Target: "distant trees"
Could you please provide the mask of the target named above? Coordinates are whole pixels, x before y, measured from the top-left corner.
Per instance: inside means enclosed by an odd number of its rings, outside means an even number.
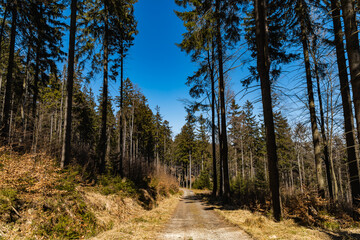
[[[179,47],[191,56],[192,61],[197,62],[199,66],[198,70],[188,78],[187,84],[190,88],[190,96],[195,99],[192,108],[194,112],[211,110],[211,124],[213,168],[213,194],[219,193],[228,199],[227,179],[231,179],[233,192],[240,192],[245,196],[253,185],[252,189],[263,188],[269,183],[270,187],[275,219],[281,220],[280,192],[297,195],[296,184],[302,193],[316,186],[320,197],[336,201],[350,201],[349,194],[344,194],[344,189],[348,189],[343,182],[349,181],[351,188],[351,196],[354,206],[358,205],[359,188],[359,148],[355,137],[359,130],[358,108],[357,61],[359,50],[359,43],[355,18],[356,2],[349,0],[323,2],[319,1],[315,3],[305,0],[292,0],[280,1],[276,0],[232,1],[178,1],[177,5],[188,7],[184,12],[176,12],[187,30]],[[239,49],[240,44],[251,51],[251,60],[247,58],[239,64],[247,66],[248,70],[241,81],[246,88],[260,79],[264,122],[260,128],[260,119],[252,114],[253,100],[240,107],[236,101],[237,94],[226,93],[226,82],[232,68],[246,54]],[[289,98],[293,102],[305,104],[310,117],[310,122],[296,121],[296,126],[289,125],[287,117],[281,107],[284,103],[282,98]],[[339,123],[336,93],[341,95],[344,128],[342,132],[335,125]],[[294,73],[283,74],[282,68],[283,64],[301,64],[303,69]],[[346,142],[348,177],[343,172],[342,150],[337,148]],[[283,86],[278,87],[278,79],[288,78],[292,89],[284,90],[292,93],[283,93]],[[323,25],[329,14],[333,19],[334,33]],[[336,58],[332,57],[329,47],[334,43],[328,38],[335,35]],[[334,89],[333,72],[339,76],[340,84],[340,91]],[[302,83],[306,84],[306,102],[299,94]],[[351,87],[348,82],[346,55],[348,53],[351,81]],[[313,149],[309,149],[308,130],[310,125]],[[338,66],[337,71],[332,67],[335,60]],[[356,115],[352,115],[352,98]],[[301,45],[301,54],[294,50]],[[345,133],[344,143],[338,141]],[[343,33],[341,14],[343,18],[345,34]],[[296,85],[292,79],[301,78]],[[358,124],[354,129],[354,118]],[[344,34],[346,39],[346,46],[343,41]],[[221,159],[215,159],[218,153]],[[306,77],[299,76],[300,72]],[[272,102],[275,96],[276,103]]]
[[[202,96],[206,91],[206,79],[212,87],[211,90],[211,107],[215,107],[215,83],[217,80],[218,92],[218,99],[217,103],[219,107],[220,119],[219,118],[220,126],[218,126],[220,132],[219,136],[220,146],[220,165],[219,163],[220,178],[219,193],[226,199],[230,200],[230,189],[228,163],[227,124],[226,117],[225,82],[224,57],[226,50],[232,47],[239,39],[238,24],[239,26],[239,18],[236,13],[237,12],[239,3],[232,1],[225,2],[219,1],[203,0],[205,1],[175,1],[179,6],[186,6],[190,5],[195,8],[187,12],[177,12],[178,17],[183,20],[188,32],[184,35],[184,39],[179,46],[185,51],[192,54],[192,60],[195,61],[202,59],[199,70],[193,77],[189,78],[189,84],[194,84],[193,92],[195,96]],[[211,115],[215,116],[215,110],[214,108]],[[205,53],[204,58],[202,58],[202,53]],[[218,177],[215,173],[213,177]],[[213,123],[216,118],[213,117]]]
[[[146,98],[134,84],[123,76],[124,60],[129,49],[133,43],[137,24],[134,14],[134,0],[114,1],[70,0],[69,11],[65,11],[66,7],[62,1],[27,1],[17,0],[1,2],[0,6],[1,24],[1,53],[0,70],[1,142],[20,151],[46,151],[59,159],[59,166],[64,167],[79,163],[87,173],[87,177],[95,179],[98,174],[108,173],[125,176],[134,180],[143,181],[143,177],[155,168],[155,156],[158,157],[157,167],[168,166],[163,168],[168,172],[173,170],[174,162],[172,144],[172,132],[168,121],[157,118],[148,105]],[[97,100],[89,85],[89,81],[100,74],[104,76],[101,96]],[[120,74],[120,95],[113,100],[110,96],[108,90],[109,81],[117,79]],[[69,54],[65,60],[62,50],[64,35],[69,35],[69,42],[65,44]],[[70,27],[66,26],[66,12],[70,12]],[[114,114],[115,103],[120,106],[118,113]],[[63,72],[57,69],[65,61]],[[2,78],[7,74],[7,79]]]

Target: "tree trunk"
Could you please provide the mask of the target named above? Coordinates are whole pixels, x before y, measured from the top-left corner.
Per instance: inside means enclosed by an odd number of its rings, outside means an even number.
[[[7,15],[9,8],[9,3],[7,3],[5,7],[5,10],[3,16],[0,32],[0,56],[1,58],[2,48],[2,41],[4,33],[5,26]]]
[[[71,20],[70,29],[69,52],[68,62],[67,85],[67,106],[65,116],[65,137],[62,148],[61,167],[62,168],[66,167],[69,164],[71,155],[71,139],[72,117],[72,103],[73,93],[74,71],[75,44],[76,30],[77,0],[71,0]]]
[[[337,60],[339,71],[339,75],[344,117],[345,130],[347,149],[348,167],[348,171],[351,179],[350,183],[353,202],[359,205],[360,191],[359,171],[358,166],[359,158],[358,149],[355,145],[355,135],[351,99],[346,67],[346,62],[342,30],[341,25],[339,4],[337,0],[332,0],[331,2],[333,22],[334,26]],[[357,28],[354,24],[355,14],[350,0],[342,0],[343,15],[345,26],[345,30],[350,69],[350,73],[352,81],[354,104],[357,105],[357,110],[355,109],[357,125],[358,137],[360,137],[359,131],[360,131],[359,123],[360,121],[359,116],[360,112],[359,105],[360,84],[359,75],[359,46]]]
[[[224,189],[223,172],[223,152],[221,136],[220,121],[220,117],[219,104],[217,104],[217,114],[218,130],[219,148],[219,156],[220,154],[219,163],[219,193],[218,195],[222,197],[224,193]]]
[[[350,72],[351,80],[353,95],[353,99],[355,111],[355,116],[357,127],[358,139],[360,143],[360,49],[359,44],[358,31],[356,19],[355,4],[355,0],[341,0],[341,4],[343,15],[345,30],[346,44],[349,63]],[[352,178],[350,182],[354,181]]]
[[[15,7],[17,3],[18,2],[14,1],[14,5],[12,11],[12,15],[11,32],[9,50],[9,56],[7,74],[6,90],[5,94],[3,120],[3,124],[2,133],[1,133],[4,143],[7,144],[9,139],[10,115],[11,95],[12,91],[13,77],[14,58],[15,46],[16,33],[17,21],[17,12],[16,7]]]
[[[100,156],[99,163],[99,170],[98,168],[99,173],[104,173],[106,164],[105,161],[106,157],[107,141],[107,119],[108,97],[108,13],[107,6],[105,3],[105,24],[103,46],[104,47],[103,72],[103,80],[102,107],[102,114],[101,129],[101,133],[99,145]]]
[[[266,0],[254,0],[256,27],[256,36],[257,58],[257,69],[259,74],[261,85],[262,98],[264,117],[266,136],[266,144],[268,160],[270,187],[272,198],[274,217],[276,221],[281,221],[281,208],[279,184],[278,159],[274,125],[272,103],[270,79],[269,73],[270,69],[270,59],[268,49],[268,39],[267,14]]]
[[[245,179],[245,166],[244,153],[243,138],[243,136],[241,136],[241,150],[242,166],[242,177],[244,181]]]
[[[223,52],[221,32],[221,25],[220,12],[219,14],[220,8],[220,0],[216,0],[216,12],[217,16],[216,31],[216,35],[217,35],[216,39],[219,70],[219,95],[220,101],[221,123],[221,142],[222,142],[221,146],[223,150],[222,152],[223,164],[224,189],[224,193],[225,201],[230,201],[230,188],[228,168],[228,149],[227,136],[226,117],[225,94],[224,74],[223,67]]]
[[[300,187],[301,193],[303,193],[303,184],[302,175],[301,166],[299,153],[297,153],[297,160],[299,173],[299,177]]]
[[[21,114],[23,131],[23,135],[22,140],[25,144],[26,140],[27,124],[28,112],[26,109],[27,99],[29,93],[28,92],[29,89],[28,89],[30,77],[30,70],[29,72],[30,64],[30,57],[31,49],[29,44],[27,56],[25,73],[25,77],[23,81],[23,87],[22,85],[23,91],[22,97]],[[0,88],[1,90],[1,86]]]
[[[191,179],[192,173],[192,159],[191,150],[189,153],[189,160],[190,164],[189,171],[189,184],[191,190],[192,188],[192,183]]]
[[[120,108],[119,127],[120,135],[119,139],[120,143],[119,160],[119,168],[118,166],[119,175],[122,177],[124,173],[123,172],[123,161],[124,155],[122,150],[123,148],[124,143],[123,140],[123,57],[124,59],[123,52],[123,46],[121,46],[121,63],[120,84]]]
[[[321,197],[325,197],[325,183],[324,178],[322,172],[321,149],[320,144],[320,138],[316,120],[316,114],[312,81],[308,46],[307,31],[305,24],[305,21],[302,12],[300,13],[301,21],[300,19],[301,29],[301,41],[303,46],[303,50],[305,66],[307,83],[308,101],[309,106],[312,134],[314,150],[316,170],[316,175],[318,183],[318,192]],[[300,2],[299,11],[303,11],[304,11],[303,7],[302,0]]]
[[[210,54],[208,50],[208,65],[210,70],[211,86],[211,108],[212,120],[211,124],[212,138],[212,150],[213,170],[213,186],[212,195],[216,197],[218,189],[217,182],[217,172],[216,153],[216,149],[215,128],[215,89],[214,68],[214,49],[215,48],[211,47],[212,51],[211,58],[211,64],[210,61]]]
[[[324,155],[324,159],[326,170],[327,179],[328,183],[328,187],[330,198],[332,201],[334,199],[332,175],[330,168],[329,147],[329,142],[326,135],[325,128],[325,124],[323,107],[321,94],[321,90],[319,73],[317,60],[316,55],[316,38],[314,38],[313,51],[313,55],[312,53],[315,69],[315,73],[316,81],[317,85],[318,97],[320,112],[320,126],[322,138],[324,146],[323,151]]]

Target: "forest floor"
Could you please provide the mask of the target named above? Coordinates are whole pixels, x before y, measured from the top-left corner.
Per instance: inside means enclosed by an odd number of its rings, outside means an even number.
[[[262,212],[251,211],[242,207],[231,205],[224,205],[210,200],[210,191],[194,190],[197,200],[208,209],[212,209],[225,221],[241,229],[254,239],[259,240],[275,239],[292,240],[296,240],[300,239],[305,240],[347,240],[360,239],[360,222],[356,222],[353,226],[344,228],[338,228],[333,230],[311,226],[303,226],[295,222],[293,219],[289,218],[285,219],[280,222],[276,222],[270,217],[270,213],[266,215]],[[329,219],[335,217],[328,216]]]

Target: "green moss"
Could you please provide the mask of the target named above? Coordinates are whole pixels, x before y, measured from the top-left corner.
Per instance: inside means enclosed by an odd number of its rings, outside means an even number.
[[[105,175],[104,175],[99,178],[99,182],[98,186],[99,192],[105,195],[115,194],[121,192],[129,196],[136,196],[136,195],[138,191],[134,183],[131,181],[127,179],[121,179],[120,177],[116,177]]]
[[[97,224],[95,215],[87,208],[85,203],[81,197],[77,196],[73,196],[66,199],[61,199],[50,207],[49,208],[46,214],[52,216],[48,221],[42,222],[38,228],[38,230],[35,234],[51,239],[55,238],[60,239],[78,239],[83,236],[93,236],[101,229]]]
[[[59,184],[56,186],[54,187],[58,190],[61,190],[69,192],[74,192],[76,187],[78,183],[76,179],[76,176],[79,174],[78,171],[75,171],[71,169],[63,172],[63,178],[61,178]]]
[[[329,230],[336,231],[340,230],[340,226],[339,223],[331,221],[325,221],[323,224],[323,226],[324,228]]]
[[[11,214],[12,208],[16,206],[16,203],[18,199],[17,194],[18,196],[17,190],[9,188],[2,188],[4,189],[0,189],[0,215],[9,214]]]

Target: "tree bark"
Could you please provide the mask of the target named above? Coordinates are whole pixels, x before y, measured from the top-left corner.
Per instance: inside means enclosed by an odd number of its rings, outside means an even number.
[[[313,57],[315,74],[317,86],[318,99],[319,103],[320,115],[320,126],[323,143],[324,147],[323,146],[324,159],[326,170],[327,179],[328,183],[328,187],[330,198],[332,201],[334,199],[333,184],[332,174],[330,165],[329,148],[329,142],[326,135],[325,128],[325,123],[323,107],[320,82],[319,72],[318,65],[316,57],[316,39],[314,39],[314,43],[313,46],[314,50],[312,55]]]
[[[220,154],[219,161],[219,193],[218,195],[222,197],[224,193],[224,189],[223,172],[223,152],[221,136],[220,121],[220,117],[219,104],[217,104],[217,114],[218,130],[219,148],[219,156]]]
[[[71,18],[70,29],[69,52],[68,64],[67,81],[67,105],[65,117],[65,137],[62,148],[61,167],[62,168],[66,167],[69,164],[71,155],[71,138],[72,116],[72,102],[73,94],[74,72],[74,66],[75,48],[76,26],[77,4],[77,0],[71,0]]]
[[[270,60],[268,48],[268,39],[267,14],[266,0],[254,0],[256,28],[257,65],[257,69],[259,74],[261,85],[262,99],[266,137],[266,144],[268,160],[270,187],[272,197],[273,213],[276,221],[281,221],[281,208],[279,184],[278,159],[274,125],[272,103],[270,79],[269,73],[270,69]]]
[[[124,59],[123,52],[123,44],[121,47],[121,62],[120,84],[120,107],[119,126],[119,132],[120,130],[119,139],[120,143],[119,158],[119,163],[118,169],[120,177],[121,176],[123,176],[123,162],[124,154],[122,149],[123,149],[124,142],[123,141],[123,57]]]
[[[211,63],[210,60],[210,54],[208,50],[208,66],[210,70],[211,90],[211,108],[212,120],[211,124],[212,138],[212,150],[213,170],[213,186],[212,195],[216,197],[218,189],[217,182],[217,172],[216,153],[216,149],[215,128],[215,89],[214,68],[214,49],[212,45]]]
[[[14,56],[15,48],[16,31],[17,23],[17,12],[16,7],[17,1],[14,1],[12,11],[11,35],[10,37],[9,56],[7,74],[6,90],[5,94],[3,120],[2,137],[5,145],[6,144],[7,144],[9,139],[10,115],[11,102],[11,98],[13,79]]]
[[[221,146],[223,150],[222,152],[223,158],[223,166],[224,188],[224,195],[225,201],[230,201],[230,188],[228,168],[228,151],[227,134],[226,117],[225,94],[224,74],[223,67],[223,50],[221,32],[220,6],[220,0],[216,0],[216,12],[217,16],[216,31],[216,35],[217,35],[216,39],[219,70],[219,94],[220,102],[221,124],[221,140],[222,144]]]
[[[320,142],[320,138],[316,120],[316,113],[315,106],[313,89],[313,85],[311,77],[311,72],[309,54],[307,34],[307,29],[305,25],[305,21],[303,15],[304,8],[302,0],[300,0],[300,5],[299,9],[300,13],[299,15],[301,19],[300,21],[301,33],[301,41],[303,48],[303,52],[305,65],[307,85],[308,103],[309,105],[312,134],[314,150],[316,170],[316,175],[318,183],[318,192],[321,197],[325,197],[325,183],[322,171],[321,151]]]
[[[103,76],[102,109],[101,132],[101,133],[99,145],[100,156],[99,163],[99,170],[98,168],[99,173],[103,173],[105,172],[106,160],[107,138],[107,119],[108,97],[108,14],[107,5],[105,4],[104,36],[103,45],[104,49],[103,70]]]
[[[349,62],[351,80],[356,123],[357,127],[358,142],[360,142],[360,54],[358,32],[356,21],[356,15],[354,9],[354,3],[350,0],[341,0],[341,4],[345,28],[346,45]],[[343,103],[345,122],[345,129],[347,145],[348,161],[348,165],[352,197],[354,205],[360,205],[360,187],[358,163],[359,159],[358,158],[357,148],[355,146],[355,135],[353,129],[353,122],[350,94],[347,78],[345,82],[346,70],[346,62],[342,60],[337,62],[341,65],[341,71],[339,66],[339,73],[341,88],[342,89],[341,94],[343,99]],[[341,21],[337,18],[340,14],[335,0],[332,0],[333,16],[333,21],[336,20],[337,29],[335,29],[335,38],[337,38],[336,45],[337,56],[345,59],[344,51],[342,52],[341,46],[343,47],[341,27]],[[335,10],[338,15],[334,18]]]

